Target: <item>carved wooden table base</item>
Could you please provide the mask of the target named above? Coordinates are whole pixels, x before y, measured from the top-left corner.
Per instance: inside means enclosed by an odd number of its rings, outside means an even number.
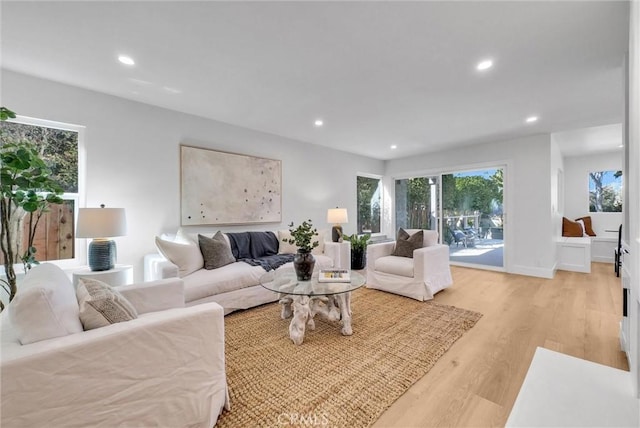
[[[299,345],[303,343],[306,326],[311,330],[315,329],[314,316],[319,314],[330,321],[342,320],[342,326],[341,333],[344,335],[352,335],[351,318],[351,306],[350,308],[351,295],[350,291],[343,293],[325,296],[285,295],[279,300],[282,305],[281,318],[286,319],[293,316],[289,327],[290,337],[294,344]]]

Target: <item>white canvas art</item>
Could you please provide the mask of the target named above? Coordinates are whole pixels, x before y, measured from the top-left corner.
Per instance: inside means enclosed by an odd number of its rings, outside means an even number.
[[[281,222],[281,161],[223,152],[181,145],[181,225],[215,225]]]

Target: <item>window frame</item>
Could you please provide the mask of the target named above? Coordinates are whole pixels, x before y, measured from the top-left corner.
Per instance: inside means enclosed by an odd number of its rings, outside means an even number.
[[[86,203],[86,193],[85,189],[86,179],[86,175],[85,126],[29,117],[16,114],[16,118],[7,120],[7,122],[35,126],[44,127],[75,132],[78,134],[77,142],[78,146],[78,193],[64,193],[60,196],[66,200],[74,200],[74,225],[77,224],[77,220],[79,208],[84,207]],[[63,269],[71,269],[86,265],[87,253],[87,246],[82,243],[80,238],[76,238],[74,232],[74,257],[69,259],[55,260],[48,260],[45,262],[54,264]],[[24,265],[20,262],[14,265],[16,274],[24,274]],[[1,275],[4,276],[4,270]]]
[[[365,235],[358,230],[359,208],[358,199],[358,177],[368,178],[373,179],[377,179],[379,183],[380,195],[380,212],[379,216],[380,232],[370,233],[370,237],[385,236],[384,229],[384,218],[383,216],[385,203],[384,190],[384,176],[376,174],[358,172],[356,175],[356,235]]]

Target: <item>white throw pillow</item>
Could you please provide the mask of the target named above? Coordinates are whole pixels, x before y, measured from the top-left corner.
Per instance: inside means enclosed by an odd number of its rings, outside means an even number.
[[[106,326],[116,323],[128,321],[137,318],[138,315],[136,310],[130,302],[116,290],[107,284],[97,280],[84,278],[80,279],[76,294],[79,306],[79,317],[85,330],[89,330]]]
[[[48,263],[44,263],[33,267],[18,285],[17,293],[7,308],[9,318],[18,339],[23,345],[48,339],[78,333],[83,331],[82,325],[79,318],[79,310],[73,285],[65,273],[58,266]]]
[[[178,267],[179,271],[179,277],[182,278],[204,267],[204,262],[202,254],[198,245],[194,244],[182,244],[164,240],[163,240],[156,236],[155,242],[158,249],[162,255]]]
[[[584,220],[580,219],[577,219],[576,222],[580,224],[582,228],[582,235],[583,237],[587,237],[590,236],[586,233],[586,229],[585,225]]]

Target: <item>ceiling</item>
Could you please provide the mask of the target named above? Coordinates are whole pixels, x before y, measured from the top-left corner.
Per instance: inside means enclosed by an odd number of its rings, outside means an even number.
[[[478,143],[618,123],[623,117],[622,61],[628,46],[628,3],[615,1],[471,2],[189,2],[114,2],[22,2],[2,1],[1,42],[3,68],[290,138],[385,160]],[[481,73],[474,69],[478,61],[492,59],[495,66]],[[125,53],[137,61],[133,67],[120,64],[116,58]],[[526,116],[539,115],[539,121],[527,125]],[[313,126],[317,118],[323,119],[324,127]]]

